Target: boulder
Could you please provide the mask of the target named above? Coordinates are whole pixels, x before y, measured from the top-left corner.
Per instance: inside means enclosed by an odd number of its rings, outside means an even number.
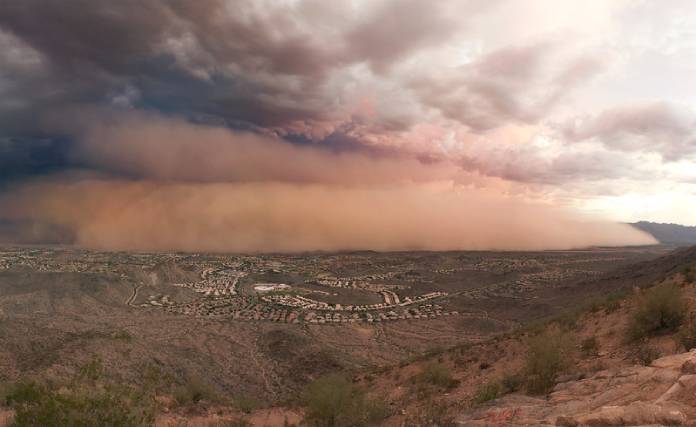
[[[509,395],[461,415],[457,420],[458,425],[553,425],[569,427],[675,425],[696,426],[696,351],[656,359],[650,366],[635,366],[595,373],[592,377],[580,380],[571,380],[557,385],[546,400],[518,395]]]
[[[605,406],[594,412],[579,416],[573,418],[577,425],[582,426],[596,427],[611,426],[638,426],[654,424],[672,426],[678,426],[683,425],[687,422],[687,417],[680,409],[673,405],[664,405],[645,402],[633,402],[626,406]]]

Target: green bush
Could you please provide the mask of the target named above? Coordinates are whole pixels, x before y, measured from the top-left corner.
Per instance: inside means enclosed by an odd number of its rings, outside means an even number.
[[[572,362],[572,341],[568,335],[557,330],[547,330],[547,331],[530,339],[524,371],[524,375],[527,391],[532,394],[543,394],[548,392],[555,384],[556,377],[570,366]]]
[[[619,309],[621,305],[621,301],[626,297],[625,293],[621,292],[615,292],[596,299],[589,305],[591,313],[596,313],[603,310],[607,314],[613,313]]]
[[[597,355],[599,347],[596,337],[592,336],[584,339],[581,343],[581,352],[584,357],[592,357]]]
[[[696,317],[692,317],[681,329],[678,336],[678,340],[681,345],[688,351],[692,349],[696,348]]]
[[[117,330],[119,331],[115,331],[112,335],[113,340],[120,340],[126,342],[132,342],[133,340],[133,336],[126,330]]]
[[[250,427],[253,425],[249,421],[244,418],[237,418],[237,419],[221,421],[213,422],[208,424],[208,427]]]
[[[477,391],[474,397],[474,402],[478,404],[484,403],[495,399],[502,394],[501,385],[497,382],[490,382],[480,386]]]
[[[579,325],[579,321],[582,315],[582,311],[578,309],[573,309],[575,310],[570,310],[553,318],[549,321],[547,325],[557,324],[561,329],[569,331],[573,331],[577,329]]]
[[[5,403],[16,411],[12,426],[19,427],[40,427],[78,426],[82,427],[115,426],[140,426],[149,425],[154,421],[153,408],[142,408],[141,403],[132,394],[125,390],[95,389],[78,389],[72,388],[58,392],[50,389],[46,386],[35,383],[23,383],[15,386],[13,390],[6,396]]]
[[[82,382],[88,382],[93,384],[97,381],[102,377],[104,372],[104,368],[101,361],[98,357],[93,357],[90,362],[86,363],[78,369],[76,376],[75,381]]]
[[[430,363],[425,366],[421,372],[414,377],[415,382],[426,384],[447,389],[455,388],[459,384],[458,380],[453,379],[448,368],[444,365],[439,363]]]
[[[428,399],[421,402],[422,404],[412,410],[409,410],[409,414],[404,421],[403,425],[406,427],[435,426],[454,426],[454,416],[452,415],[451,406],[437,395],[437,397]]]
[[[663,332],[669,332],[677,330],[684,320],[687,309],[686,304],[682,296],[681,290],[678,286],[671,284],[661,284],[649,290],[638,298],[637,305],[630,319],[627,334],[629,340],[634,341],[644,338],[656,335]]]
[[[480,404],[497,398],[509,393],[518,391],[523,386],[523,377],[519,374],[506,374],[498,381],[492,381],[484,384],[479,387],[476,392],[473,399],[475,403]]]
[[[623,296],[619,294],[613,294],[608,296],[607,296],[604,302],[604,309],[606,314],[610,314],[616,311],[621,307],[621,303]]]
[[[241,411],[248,414],[264,405],[260,400],[253,397],[247,396],[239,396],[234,399],[234,405]]]
[[[501,380],[500,384],[503,388],[505,393],[510,393],[518,391],[522,387],[523,383],[523,377],[519,374],[506,374]]]
[[[364,389],[354,384],[347,378],[340,375],[334,374],[320,378],[309,385],[304,394],[304,402],[306,407],[305,420],[309,425],[320,427],[353,427],[377,425],[386,417],[386,411],[384,405],[380,400],[368,397]]]
[[[215,401],[219,400],[217,394],[211,386],[194,377],[189,377],[185,383],[173,389],[173,396],[177,403],[182,406],[196,404],[204,400],[207,401]]]
[[[8,385],[3,391],[2,403],[14,409],[15,415],[12,425],[18,427],[39,426],[43,427],[64,426],[88,427],[95,426],[136,426],[151,425],[154,421],[155,408],[153,388],[146,382],[139,387],[125,386],[109,378],[99,358],[94,359],[77,369],[72,379],[65,384],[26,382]]]
[[[693,269],[689,266],[685,267],[682,272],[684,277],[684,281],[689,284],[694,282],[695,280]]]

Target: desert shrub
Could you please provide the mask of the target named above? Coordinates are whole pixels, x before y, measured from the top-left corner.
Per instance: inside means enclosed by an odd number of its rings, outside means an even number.
[[[502,377],[500,383],[503,388],[505,393],[510,393],[515,392],[520,390],[523,384],[523,379],[521,375],[517,373],[512,374],[507,374]]]
[[[140,371],[141,385],[141,389],[155,394],[165,394],[171,392],[172,387],[175,383],[175,377],[171,373],[164,370],[161,367],[151,363],[149,363],[141,367]]]
[[[423,357],[423,358],[428,359],[441,356],[445,353],[446,349],[445,347],[437,345],[434,346],[429,348],[424,352]]]
[[[596,337],[592,336],[586,338],[582,340],[581,345],[581,352],[584,357],[592,357],[597,355],[599,347]]]
[[[152,407],[142,407],[142,402],[127,389],[111,389],[110,387],[85,389],[72,387],[57,392],[44,385],[36,383],[23,383],[15,386],[13,390],[6,396],[5,403],[16,411],[12,426],[25,427],[81,426],[85,427],[110,426],[142,426],[151,424],[154,420]]]
[[[478,404],[484,403],[495,399],[502,394],[501,385],[497,382],[489,382],[482,385],[478,388],[474,397],[474,402]]]
[[[607,296],[603,304],[603,307],[606,314],[610,314],[618,310],[621,306],[621,302],[624,297],[620,294],[612,294]]]
[[[236,418],[236,419],[220,421],[209,423],[207,427],[250,427],[253,425],[249,421],[244,418]]]
[[[547,330],[547,331],[530,339],[528,349],[524,372],[525,381],[528,392],[534,394],[543,394],[549,391],[555,384],[556,377],[570,366],[572,359],[572,341],[568,335],[558,330]]]
[[[661,284],[649,290],[638,298],[637,305],[630,319],[627,334],[628,339],[633,341],[652,336],[664,332],[674,331],[683,323],[686,312],[686,305],[681,292],[680,288],[672,284]]]
[[[603,311],[607,314],[613,313],[619,309],[621,305],[621,301],[626,297],[626,294],[622,292],[615,292],[594,300],[589,307],[591,312],[596,313]]]
[[[189,377],[184,384],[175,387],[172,394],[178,404],[183,406],[192,404],[194,405],[204,400],[209,401],[217,401],[217,395],[211,386],[194,377]]]
[[[565,330],[572,331],[577,329],[579,325],[579,321],[582,314],[581,310],[571,310],[555,317],[548,322],[548,324],[555,324],[559,327]]]
[[[498,381],[492,381],[481,385],[476,392],[473,399],[475,403],[480,404],[500,397],[506,394],[518,391],[523,386],[523,377],[517,373],[512,374],[506,374]]]
[[[694,276],[694,272],[692,268],[693,267],[688,266],[684,268],[682,272],[684,277],[684,281],[687,283],[692,283],[696,280]]]
[[[83,382],[87,381],[91,383],[95,383],[103,375],[104,369],[101,360],[97,357],[93,357],[89,362],[81,366],[78,370],[74,381]]]
[[[112,335],[113,340],[118,340],[126,342],[132,342],[133,340],[133,336],[126,330],[116,330]]]
[[[441,399],[437,398],[430,398],[430,399],[423,401],[421,405],[413,411],[409,411],[409,415],[404,422],[403,427],[409,427],[436,426],[450,426],[454,425],[454,417],[447,403]]]
[[[636,350],[635,354],[635,358],[637,362],[644,366],[648,366],[656,359],[660,357],[660,352],[655,347],[644,345],[640,345]]]
[[[678,342],[688,351],[692,349],[696,348],[696,317],[692,317],[685,325],[683,325],[678,335]]]
[[[438,363],[430,363],[425,366],[421,372],[414,377],[414,381],[417,383],[426,384],[447,389],[455,388],[460,381],[453,379],[449,370],[445,365]]]
[[[345,427],[377,425],[386,415],[385,406],[380,400],[368,397],[364,389],[352,383],[348,378],[337,374],[333,374],[318,379],[308,386],[303,396],[306,408],[305,419],[309,425],[320,427]]]
[[[241,411],[248,414],[257,409],[263,406],[263,404],[260,400],[253,397],[247,396],[239,396],[234,399],[234,406],[238,408]]]

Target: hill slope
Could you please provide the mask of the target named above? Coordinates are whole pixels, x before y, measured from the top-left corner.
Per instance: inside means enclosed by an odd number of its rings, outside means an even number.
[[[662,283],[678,286],[691,314],[696,312],[696,282],[684,275],[689,266],[692,272],[696,266],[696,246],[677,250],[660,258],[617,270],[594,283],[586,282],[589,291],[599,294],[610,289],[636,286],[620,300],[609,299],[574,316],[560,317],[534,327],[523,328],[517,332],[469,346],[461,346],[362,376],[360,381],[376,395],[386,396],[388,405],[401,411],[388,418],[384,425],[465,425],[469,426],[514,425],[696,425],[695,401],[696,385],[696,351],[686,352],[678,332],[660,333],[637,341],[627,342],[629,325],[645,292],[649,292],[651,285]],[[556,384],[547,395],[526,395],[524,377],[529,355],[529,346],[539,334],[558,329],[571,344],[567,370],[555,378]],[[422,379],[435,368],[441,375],[449,378],[445,386]],[[576,295],[577,306],[588,301],[584,293]],[[690,323],[686,322],[679,331],[684,331]]]
[[[675,224],[667,224],[642,221],[641,222],[633,223],[631,225],[654,236],[661,244],[670,244],[682,246],[696,244],[696,227],[690,226],[686,226]]]

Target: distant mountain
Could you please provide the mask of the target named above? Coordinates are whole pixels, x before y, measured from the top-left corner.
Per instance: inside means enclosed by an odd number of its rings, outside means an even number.
[[[632,223],[631,225],[654,236],[659,242],[664,244],[685,245],[692,245],[696,244],[696,227],[692,226],[686,226],[675,224],[652,223],[654,222],[640,221],[642,222]]]

